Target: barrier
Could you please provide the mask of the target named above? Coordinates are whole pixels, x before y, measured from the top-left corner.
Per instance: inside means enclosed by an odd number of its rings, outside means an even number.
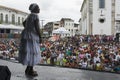
[[[20,38],[20,34],[12,34],[4,33],[0,33],[0,38]]]

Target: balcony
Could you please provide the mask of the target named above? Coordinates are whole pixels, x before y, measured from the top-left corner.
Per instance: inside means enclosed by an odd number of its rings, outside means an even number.
[[[0,20],[0,24],[4,24],[8,25],[12,24],[16,26],[23,26],[22,23],[15,22],[14,24],[11,22],[7,22],[3,21],[2,23]]]

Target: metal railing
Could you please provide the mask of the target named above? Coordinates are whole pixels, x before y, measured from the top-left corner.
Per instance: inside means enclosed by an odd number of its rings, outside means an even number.
[[[0,38],[20,38],[20,34],[16,34],[8,33],[0,33]]]

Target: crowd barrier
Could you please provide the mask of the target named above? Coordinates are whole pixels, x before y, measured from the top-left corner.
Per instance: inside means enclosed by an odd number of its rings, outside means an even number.
[[[12,34],[4,33],[0,33],[0,38],[20,38],[20,34]]]

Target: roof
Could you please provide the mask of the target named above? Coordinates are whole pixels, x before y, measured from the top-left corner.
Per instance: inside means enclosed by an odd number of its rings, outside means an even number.
[[[64,20],[75,21],[70,18],[63,18],[60,20]]]
[[[27,12],[23,12],[23,11],[12,8],[1,5],[0,4],[0,8],[2,8],[9,9],[14,11],[23,13],[28,14]]]

